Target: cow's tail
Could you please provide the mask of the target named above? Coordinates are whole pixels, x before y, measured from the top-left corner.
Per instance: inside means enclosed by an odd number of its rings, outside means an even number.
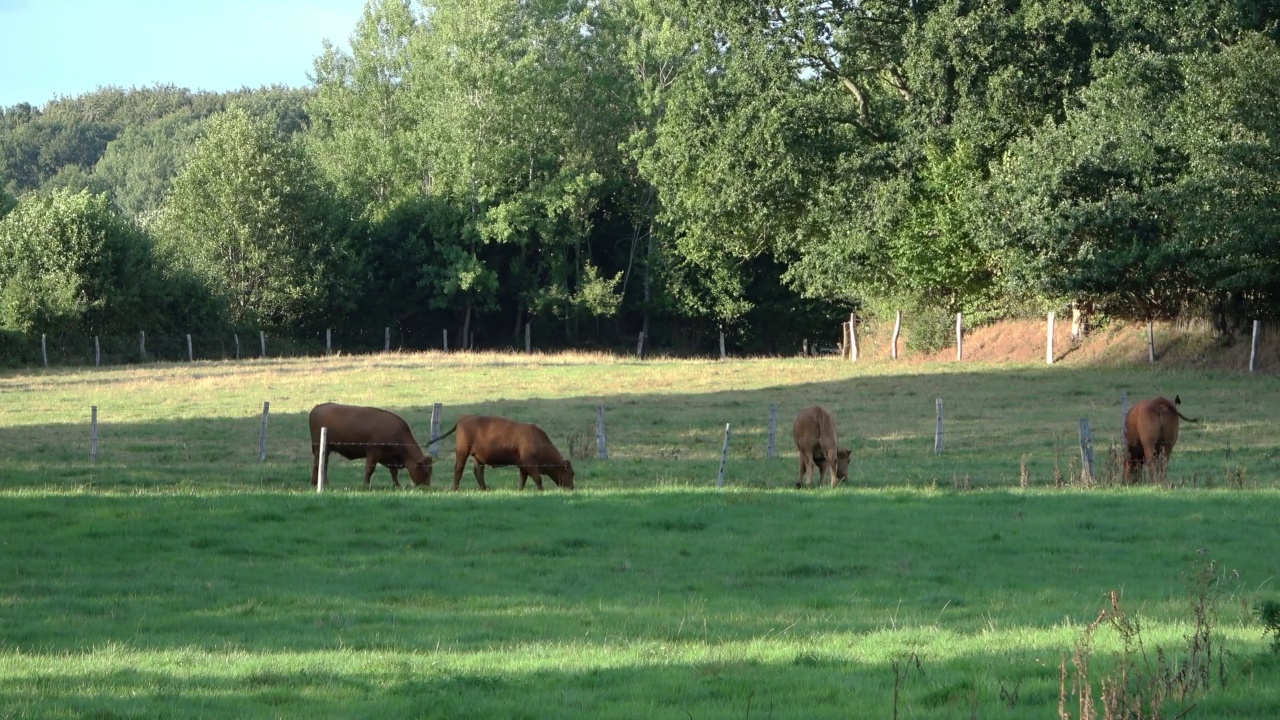
[[[457,422],[449,431],[433,438],[431,443],[433,443],[447,437],[455,432],[457,428]]]
[[[1189,418],[1184,415],[1177,409],[1177,405],[1181,404],[1180,396],[1175,395],[1174,408],[1174,412],[1184,421],[1193,423],[1198,422],[1199,419]]]

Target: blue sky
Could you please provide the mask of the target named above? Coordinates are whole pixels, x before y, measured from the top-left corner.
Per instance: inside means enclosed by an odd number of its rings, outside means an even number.
[[[220,91],[274,84],[296,87],[308,85],[313,60],[321,51],[324,38],[344,48],[364,9],[364,0],[17,0],[0,0],[0,108],[26,101],[39,107],[58,95],[76,96],[106,85],[147,87],[159,83],[201,90]]]

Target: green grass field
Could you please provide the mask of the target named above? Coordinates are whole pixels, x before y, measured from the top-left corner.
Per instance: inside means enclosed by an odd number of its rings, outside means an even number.
[[[626,361],[598,355],[419,354],[6,373],[0,385],[0,718],[273,717],[893,718],[1057,717],[1065,661],[1068,714],[1083,715],[1073,684],[1086,677],[1102,718],[1102,682],[1118,677],[1125,642],[1109,622],[1092,631],[1088,652],[1076,652],[1113,590],[1132,621],[1127,692],[1131,704],[1164,691],[1163,717],[1274,717],[1280,704],[1280,661],[1253,609],[1280,596],[1280,414],[1277,377],[1110,367],[902,363],[791,359]],[[425,444],[432,403],[443,402],[445,430],[463,413],[490,412],[540,424],[566,454],[574,449],[578,491],[518,492],[513,468],[489,471],[490,493],[478,493],[468,467],[461,493],[448,493],[453,449],[446,439],[431,489],[392,489],[384,468],[365,492],[360,463],[333,458],[325,494],[310,487],[306,411],[326,400],[386,407],[405,416]],[[1121,390],[1132,398],[1179,393],[1196,425],[1185,425],[1164,486],[1118,487],[1106,457],[1119,432]],[[833,410],[854,457],[848,485],[798,492],[790,423],[797,409],[817,402]],[[1096,432],[1099,486],[1081,486],[1077,431],[1086,416]],[[596,403],[606,406],[610,460],[594,460]],[[271,402],[267,462],[257,462],[262,401]],[[945,400],[945,452],[934,455],[935,399]],[[715,486],[726,422],[733,428],[724,489]],[[778,403],[778,458],[767,457],[769,404]],[[90,406],[99,408],[98,461],[88,462]]]

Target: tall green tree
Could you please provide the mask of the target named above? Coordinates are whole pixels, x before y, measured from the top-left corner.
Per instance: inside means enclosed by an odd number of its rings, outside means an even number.
[[[314,62],[315,93],[306,106],[313,123],[309,138],[315,159],[341,193],[355,204],[368,207],[367,216],[377,220],[400,202],[417,200],[430,190],[430,171],[415,152],[415,131],[420,122],[411,109],[410,65],[409,42],[420,32],[419,19],[408,0],[369,0],[352,36],[350,55],[326,41],[323,53]]]
[[[296,330],[313,326],[333,311],[341,296],[345,225],[319,175],[297,143],[280,140],[270,123],[252,118],[244,109],[234,108],[212,118],[187,165],[174,181],[172,191],[154,227],[169,260],[198,277],[227,304],[230,323],[259,323],[267,328]]]
[[[434,304],[461,312],[461,331],[466,334],[475,312],[495,309],[495,291],[510,262],[525,271],[510,274],[517,287],[517,317],[533,313],[563,317],[570,332],[586,298],[597,296],[615,281],[587,271],[598,263],[591,256],[590,238],[607,179],[616,176],[625,129],[614,117],[618,107],[609,93],[621,92],[622,71],[613,55],[601,51],[600,4],[575,0],[488,3],[475,0],[448,0],[428,5],[426,26],[411,47],[413,60],[410,84],[421,125],[424,165],[430,169],[431,191],[464,209],[462,234],[439,248],[440,261],[430,269],[438,293]],[[615,304],[591,303],[592,312]]]

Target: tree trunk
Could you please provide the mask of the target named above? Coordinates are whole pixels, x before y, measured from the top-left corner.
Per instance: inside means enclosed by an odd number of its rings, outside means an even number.
[[[464,318],[461,335],[458,339],[457,345],[459,349],[470,349],[469,345],[471,316],[472,303],[469,297],[466,302],[464,313]]]

